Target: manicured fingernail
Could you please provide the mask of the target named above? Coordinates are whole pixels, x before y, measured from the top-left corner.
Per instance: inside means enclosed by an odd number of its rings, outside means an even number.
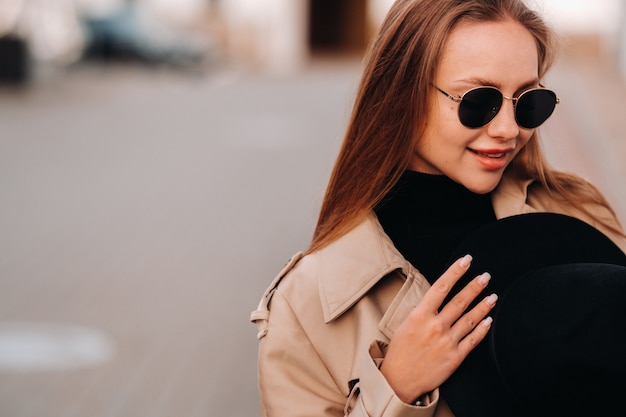
[[[459,265],[464,268],[469,266],[472,260],[473,259],[471,255],[467,254],[461,259]]]
[[[488,327],[492,324],[493,320],[492,317],[488,316],[482,321],[482,325],[486,327]]]
[[[494,306],[496,303],[498,299],[498,297],[496,294],[492,294],[485,298],[486,303],[490,306]]]
[[[491,275],[487,272],[484,273],[478,277],[478,282],[483,285],[485,285],[490,281],[491,277]]]

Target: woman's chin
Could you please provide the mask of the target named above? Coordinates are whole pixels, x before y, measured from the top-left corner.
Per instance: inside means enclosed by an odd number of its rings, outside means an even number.
[[[472,192],[478,194],[487,194],[493,191],[498,185],[503,175],[495,175],[492,173],[485,178],[464,178],[460,183],[466,188]]]

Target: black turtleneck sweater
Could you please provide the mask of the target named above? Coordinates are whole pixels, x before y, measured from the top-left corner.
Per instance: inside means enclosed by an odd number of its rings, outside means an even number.
[[[386,197],[374,210],[383,228],[402,255],[423,274],[432,283],[441,275],[452,260],[450,258],[456,248],[468,234],[480,227],[496,219],[493,209],[490,194],[476,194],[443,175],[430,175],[407,170]]]

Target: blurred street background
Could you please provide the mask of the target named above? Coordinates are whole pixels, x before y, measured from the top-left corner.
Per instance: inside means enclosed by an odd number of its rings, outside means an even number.
[[[0,0],[0,417],[239,417],[260,415],[256,382],[256,330],[248,319],[266,286],[292,254],[307,247],[327,180],[347,122],[359,78],[363,51],[389,5],[389,0]],[[563,51],[547,82],[562,98],[553,118],[542,128],[544,146],[554,167],[578,172],[598,185],[626,224],[626,37],[624,4],[619,0],[533,0],[563,36]]]

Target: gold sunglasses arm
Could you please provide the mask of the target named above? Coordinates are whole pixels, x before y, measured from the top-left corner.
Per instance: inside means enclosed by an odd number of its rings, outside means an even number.
[[[458,103],[462,101],[462,97],[458,96],[454,96],[450,94],[444,90],[437,86],[433,84],[433,88],[434,87],[440,92],[450,99]]]

